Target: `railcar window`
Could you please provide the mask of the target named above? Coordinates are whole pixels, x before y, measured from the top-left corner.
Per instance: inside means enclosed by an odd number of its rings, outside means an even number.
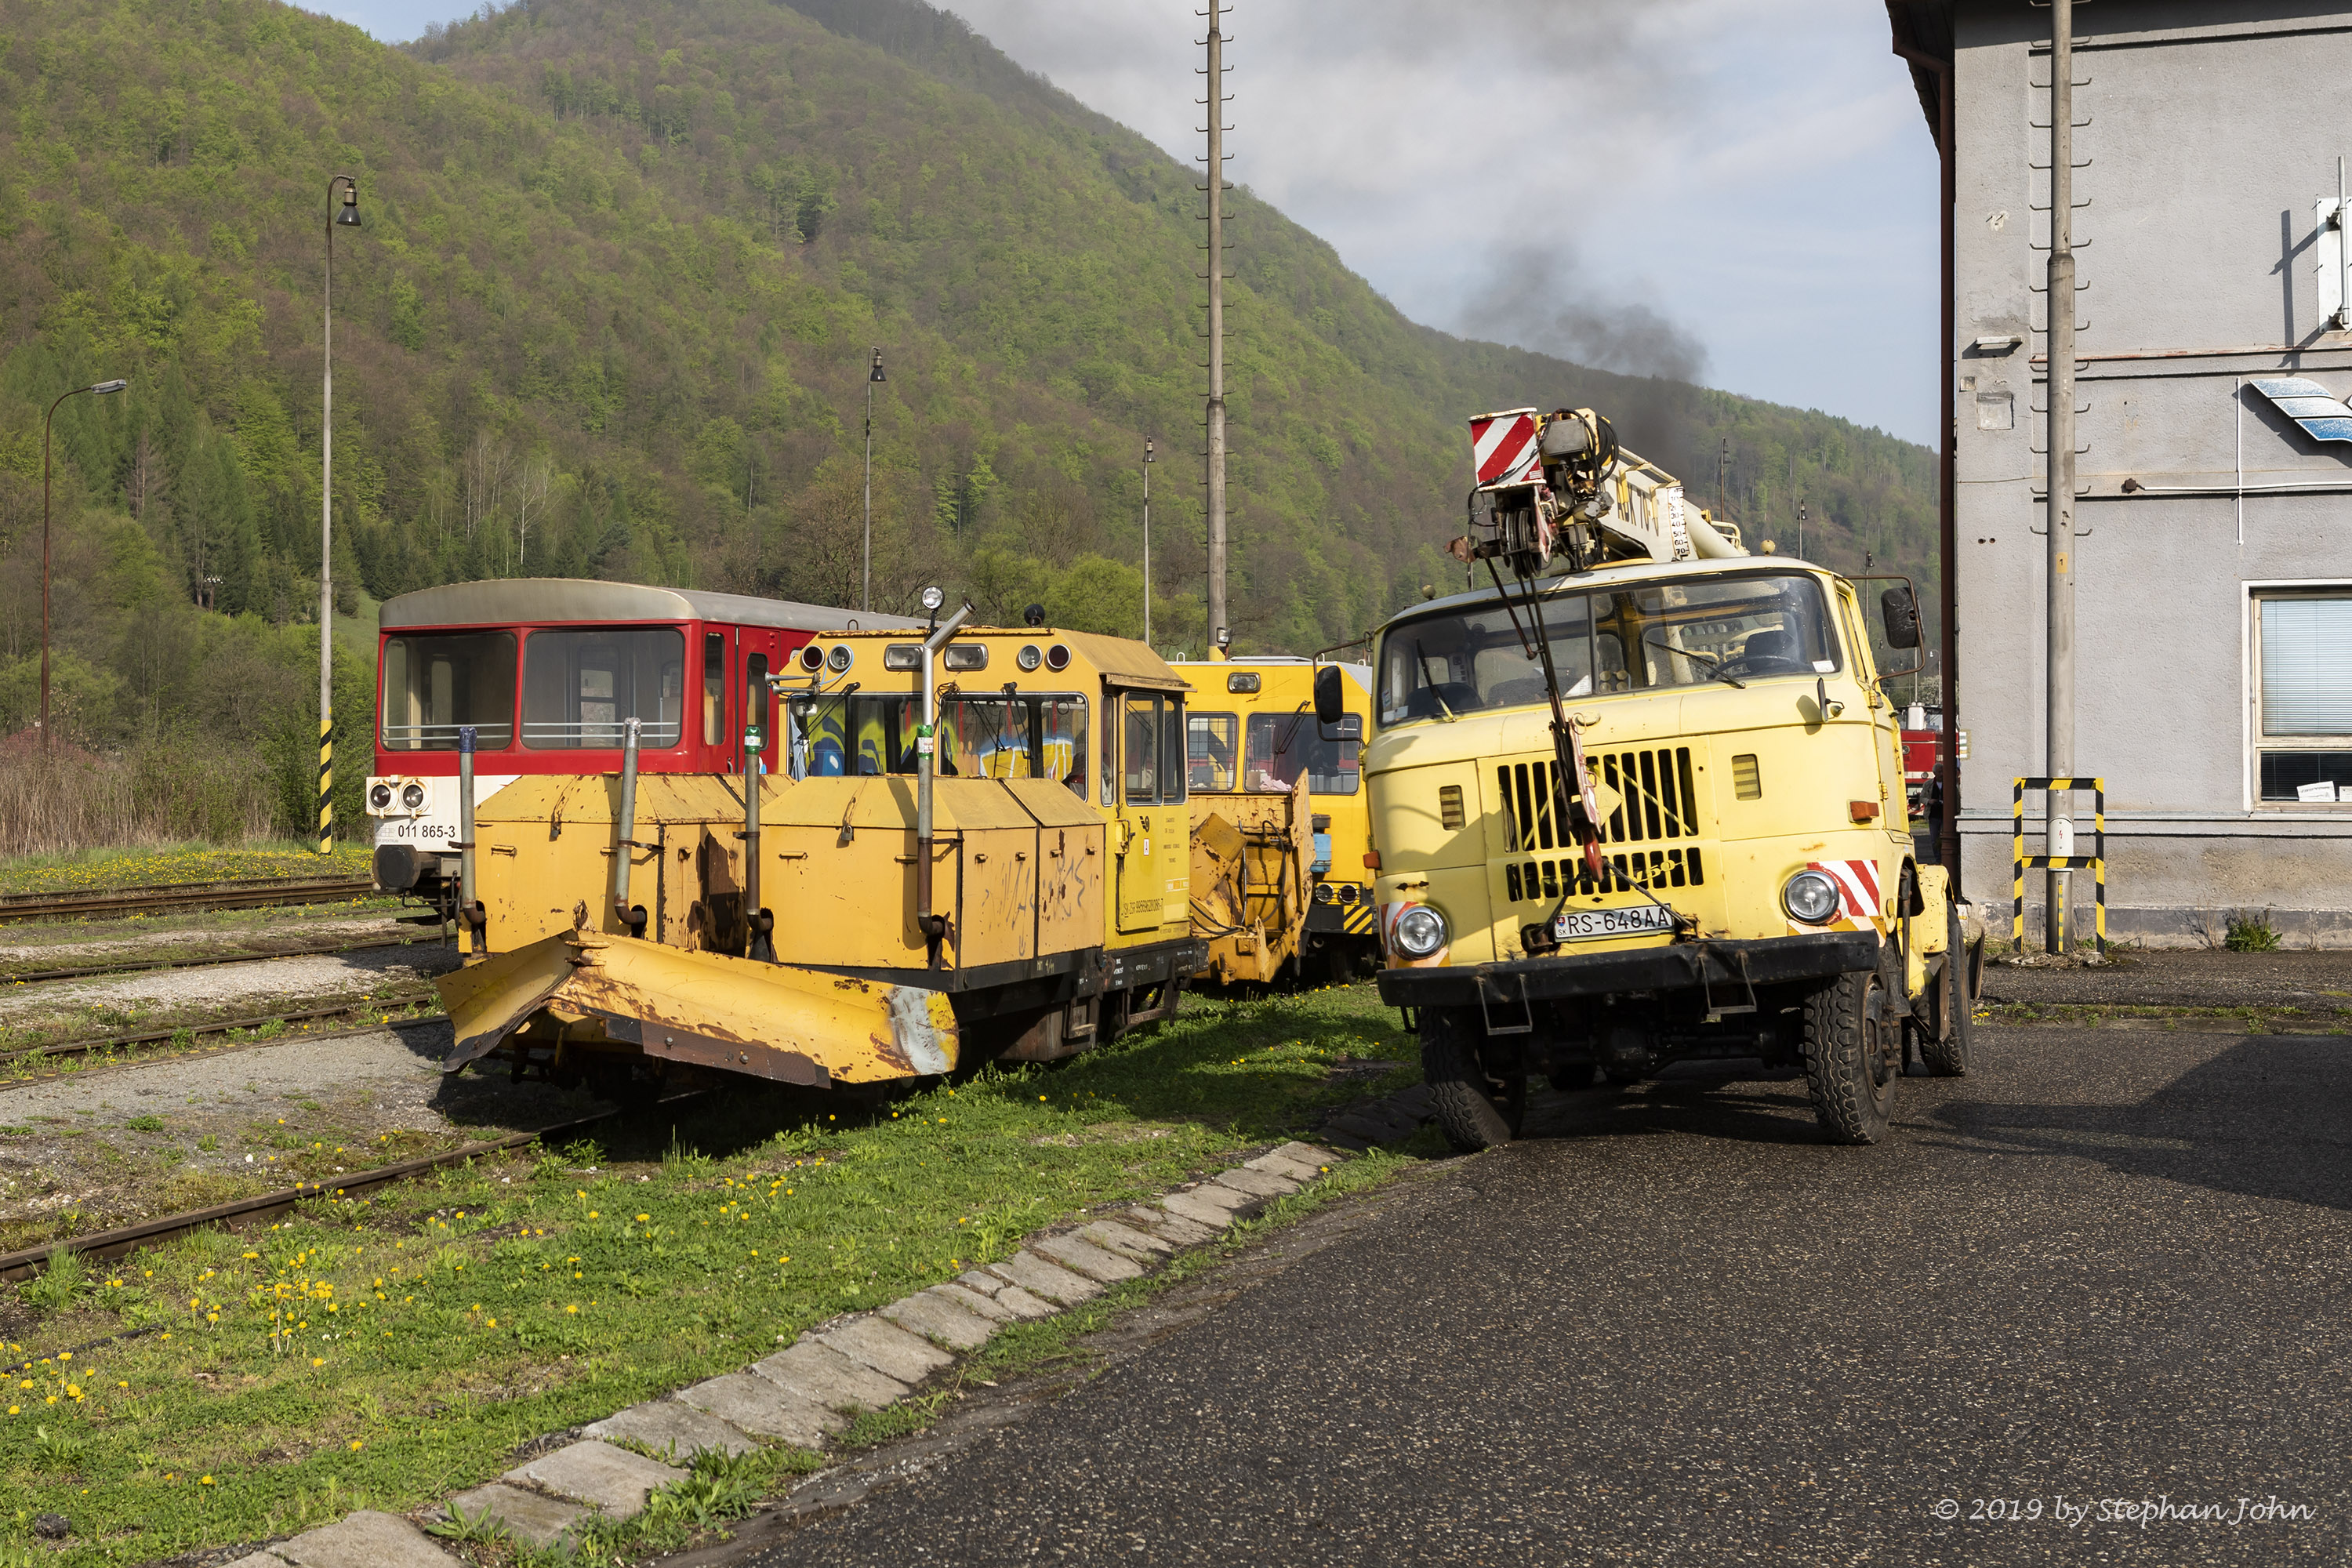
[[[1230,793],[1235,786],[1239,729],[1237,716],[1232,713],[1193,711],[1187,720],[1189,786],[1194,793]]]
[[[509,630],[388,637],[384,642],[380,720],[382,744],[389,752],[456,751],[462,724],[476,727],[478,750],[499,751],[512,745],[514,732],[516,637]]]
[[[1186,798],[1186,759],[1185,710],[1181,698],[1161,699],[1161,729],[1160,747],[1160,799],[1161,804],[1182,803]]]
[[[641,720],[640,745],[646,748],[672,748],[682,741],[684,635],[675,626],[614,630],[548,630],[530,633],[524,647],[523,742],[533,750],[616,748],[622,744],[625,720]]]
[[[1129,695],[1124,699],[1124,729],[1121,763],[1125,801],[1130,805],[1158,805],[1160,784],[1159,757],[1161,723],[1161,701],[1159,698]]]
[[[940,701],[934,764],[942,777],[1046,778],[1065,783],[1082,796],[1086,793],[1088,729],[1086,701],[1077,696],[1024,694],[957,697]],[[915,743],[919,712],[910,695],[890,694],[795,703],[794,777],[912,774],[919,768]]]
[[[1842,668],[1841,645],[1817,580],[1808,575],[1747,573],[1547,595],[1542,601],[1543,629],[1564,697],[1570,699],[1712,683],[1724,675],[1743,681],[1785,676],[1812,678]],[[1380,713],[1382,725],[1445,721],[1474,711],[1536,705],[1547,700],[1541,666],[1530,654],[1534,624],[1523,600],[1509,608],[1496,603],[1417,617],[1389,628],[1381,641]]]
[[[1250,717],[1244,773],[1245,789],[1289,791],[1303,771],[1308,777],[1309,793],[1352,795],[1360,785],[1359,758],[1361,721],[1357,715],[1346,715],[1335,728],[1334,738],[1325,739],[1312,711],[1304,709],[1292,714],[1256,714]]]
[[[725,635],[708,632],[705,636],[702,685],[702,715],[703,741],[706,745],[719,746],[725,738],[725,679],[727,662]]]

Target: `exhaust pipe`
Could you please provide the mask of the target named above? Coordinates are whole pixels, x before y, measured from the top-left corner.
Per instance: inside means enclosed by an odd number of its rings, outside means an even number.
[[[647,918],[644,908],[630,903],[630,850],[636,847],[634,836],[641,720],[633,716],[625,721],[623,758],[611,895],[612,907],[616,919],[633,937],[642,937]]]
[[[485,951],[486,910],[478,898],[475,810],[475,754],[478,738],[477,726],[459,726],[459,833],[460,864],[459,918],[469,931],[469,952],[478,954]]]
[[[922,646],[921,684],[922,719],[916,736],[918,751],[916,877],[916,924],[930,950],[929,962],[936,967],[939,947],[948,930],[945,917],[933,913],[933,782],[935,773],[937,707],[934,671],[936,657],[975,612],[968,599],[954,614],[929,633]]]
[[[761,859],[761,813],[764,767],[762,756],[766,736],[755,727],[745,727],[742,776],[745,791],[745,854],[744,902],[747,928],[746,956],[753,960],[775,962],[772,938],[773,914],[762,906]]]

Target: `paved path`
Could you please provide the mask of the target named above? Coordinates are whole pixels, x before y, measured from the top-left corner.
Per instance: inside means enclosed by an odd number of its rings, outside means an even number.
[[[1982,1071],[1966,1081],[1907,1080],[1895,1135],[1874,1151],[1820,1145],[1799,1083],[1786,1079],[1540,1100],[1528,1142],[1392,1186],[1365,1207],[1307,1223],[1107,1372],[1063,1398],[972,1413],[968,1436],[844,1511],[745,1542],[736,1561],[782,1564],[1023,1563],[2343,1563],[2352,1540],[2352,1041],[2041,1029],[1984,1032]],[[2115,1511],[2161,1497],[2221,1517],[2118,1522]],[[2308,1508],[2308,1521],[2238,1522],[2241,1497]],[[1979,1521],[1978,1499],[2012,1500],[2038,1521]],[[2054,1522],[2058,1497],[2087,1519]]]

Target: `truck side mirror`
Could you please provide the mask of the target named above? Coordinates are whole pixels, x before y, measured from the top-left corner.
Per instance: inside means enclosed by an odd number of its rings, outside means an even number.
[[[1337,724],[1345,715],[1344,695],[1341,682],[1345,678],[1337,665],[1322,665],[1316,669],[1313,681],[1314,706],[1318,723],[1324,725]]]
[[[1887,644],[1893,649],[1915,649],[1921,645],[1921,633],[1917,608],[1910,585],[1904,584],[1885,590],[1881,596],[1882,614]]]

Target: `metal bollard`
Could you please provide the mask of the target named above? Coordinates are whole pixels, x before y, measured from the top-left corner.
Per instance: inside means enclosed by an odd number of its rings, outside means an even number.
[[[469,931],[469,952],[478,954],[484,952],[487,912],[478,897],[475,809],[475,754],[478,740],[477,726],[459,726],[459,832],[460,867],[459,917]]]
[[[642,936],[647,918],[642,907],[630,903],[630,851],[634,847],[635,818],[641,721],[634,716],[625,721],[623,769],[621,773],[619,807],[616,816],[611,900],[615,919],[633,936]]]

